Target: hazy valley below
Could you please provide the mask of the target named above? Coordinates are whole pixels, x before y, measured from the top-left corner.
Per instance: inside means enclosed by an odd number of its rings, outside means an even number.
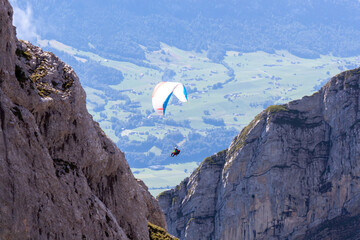
[[[255,115],[270,105],[280,104],[312,94],[318,90],[333,76],[345,70],[359,66],[359,30],[355,27],[360,20],[357,12],[359,5],[357,1],[320,1],[315,4],[298,1],[255,1],[250,4],[240,1],[226,1],[220,4],[208,5],[203,1],[170,2],[163,0],[155,4],[139,1],[132,3],[125,1],[100,4],[95,1],[70,1],[63,3],[19,0],[15,2],[15,18],[20,36],[28,39],[59,56],[74,68],[87,94],[87,109],[106,133],[124,152],[136,176],[144,180],[154,194],[173,186],[192,171],[205,157],[227,148],[233,137],[253,119]],[[151,94],[155,84],[164,81],[179,81],[185,84],[189,95],[189,103],[183,104],[173,99],[170,103],[165,117],[155,116],[151,105]],[[177,158],[168,157],[174,146],[179,146],[183,153]],[[336,22],[328,18],[332,15],[342,15]],[[178,175],[180,179],[158,177]],[[183,169],[183,176],[175,169]],[[220,12],[228,12],[224,17]]]

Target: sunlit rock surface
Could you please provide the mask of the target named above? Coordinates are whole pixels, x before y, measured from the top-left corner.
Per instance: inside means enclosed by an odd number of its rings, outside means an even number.
[[[272,106],[262,112],[234,138],[226,153],[220,153],[211,157],[218,159],[213,167],[204,161],[199,171],[194,171],[190,178],[185,180],[176,188],[158,195],[159,203],[166,216],[169,232],[183,239],[222,239],[226,240],[239,239],[360,239],[360,115],[359,109],[360,85],[360,69],[354,69],[335,76],[318,92],[311,96],[280,106]]]

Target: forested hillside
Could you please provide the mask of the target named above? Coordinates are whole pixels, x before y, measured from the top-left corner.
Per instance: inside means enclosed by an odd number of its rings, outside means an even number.
[[[91,49],[89,42],[95,47],[97,53],[106,57],[117,60],[130,59],[144,59],[145,55],[139,44],[143,45],[152,50],[160,48],[160,41],[185,50],[209,50],[209,58],[219,62],[226,50],[235,50],[247,52],[260,50],[268,52],[285,49],[298,56],[315,57],[324,54],[332,53],[338,56],[352,56],[360,52],[360,31],[359,2],[355,0],[324,0],[312,1],[290,0],[255,0],[251,1],[239,0],[210,1],[202,0],[161,0],[157,1],[137,0],[133,1],[123,0],[119,1],[111,0],[104,2],[94,0],[46,1],[30,1],[36,14],[37,9],[46,10],[40,15],[35,16],[39,33],[43,38],[56,40],[80,49]],[[44,26],[51,24],[50,29]],[[19,4],[27,1],[21,0]]]

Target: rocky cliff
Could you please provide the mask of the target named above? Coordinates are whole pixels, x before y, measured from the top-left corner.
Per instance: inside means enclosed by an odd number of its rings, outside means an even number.
[[[15,33],[15,29],[12,25],[12,9],[7,0],[0,0],[0,179],[0,239],[149,239],[148,221],[166,229],[165,219],[156,201],[148,192],[145,185],[133,177],[124,155],[104,133],[86,110],[85,95],[78,78],[71,67],[61,61],[53,54],[42,50],[25,41],[17,41]]]
[[[334,77],[318,92],[311,96],[279,106],[272,106],[262,112],[236,136],[228,149],[205,160],[191,176],[174,189],[163,193],[158,196],[159,203],[165,214],[170,233],[184,239],[221,239],[225,240],[252,239],[360,239],[360,77],[360,68],[344,72]]]

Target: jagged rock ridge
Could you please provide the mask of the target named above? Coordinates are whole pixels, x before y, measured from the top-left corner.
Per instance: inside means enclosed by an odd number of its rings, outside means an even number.
[[[211,157],[218,165],[212,166],[204,162],[201,167],[174,189],[158,195],[158,201],[166,216],[169,232],[183,239],[352,239],[360,239],[360,114],[359,110],[360,98],[360,68],[344,72],[334,77],[318,92],[311,96],[279,106],[271,106],[260,114],[236,136],[225,154],[217,154]]]
[[[0,239],[149,239],[148,221],[166,229],[165,219],[155,200],[142,182],[134,178],[123,154],[92,119],[86,109],[85,100],[85,93],[81,86],[78,78],[70,66],[62,62],[53,53],[45,52],[25,41],[17,41],[15,33],[15,29],[12,25],[12,9],[7,0],[0,0],[0,179]]]

